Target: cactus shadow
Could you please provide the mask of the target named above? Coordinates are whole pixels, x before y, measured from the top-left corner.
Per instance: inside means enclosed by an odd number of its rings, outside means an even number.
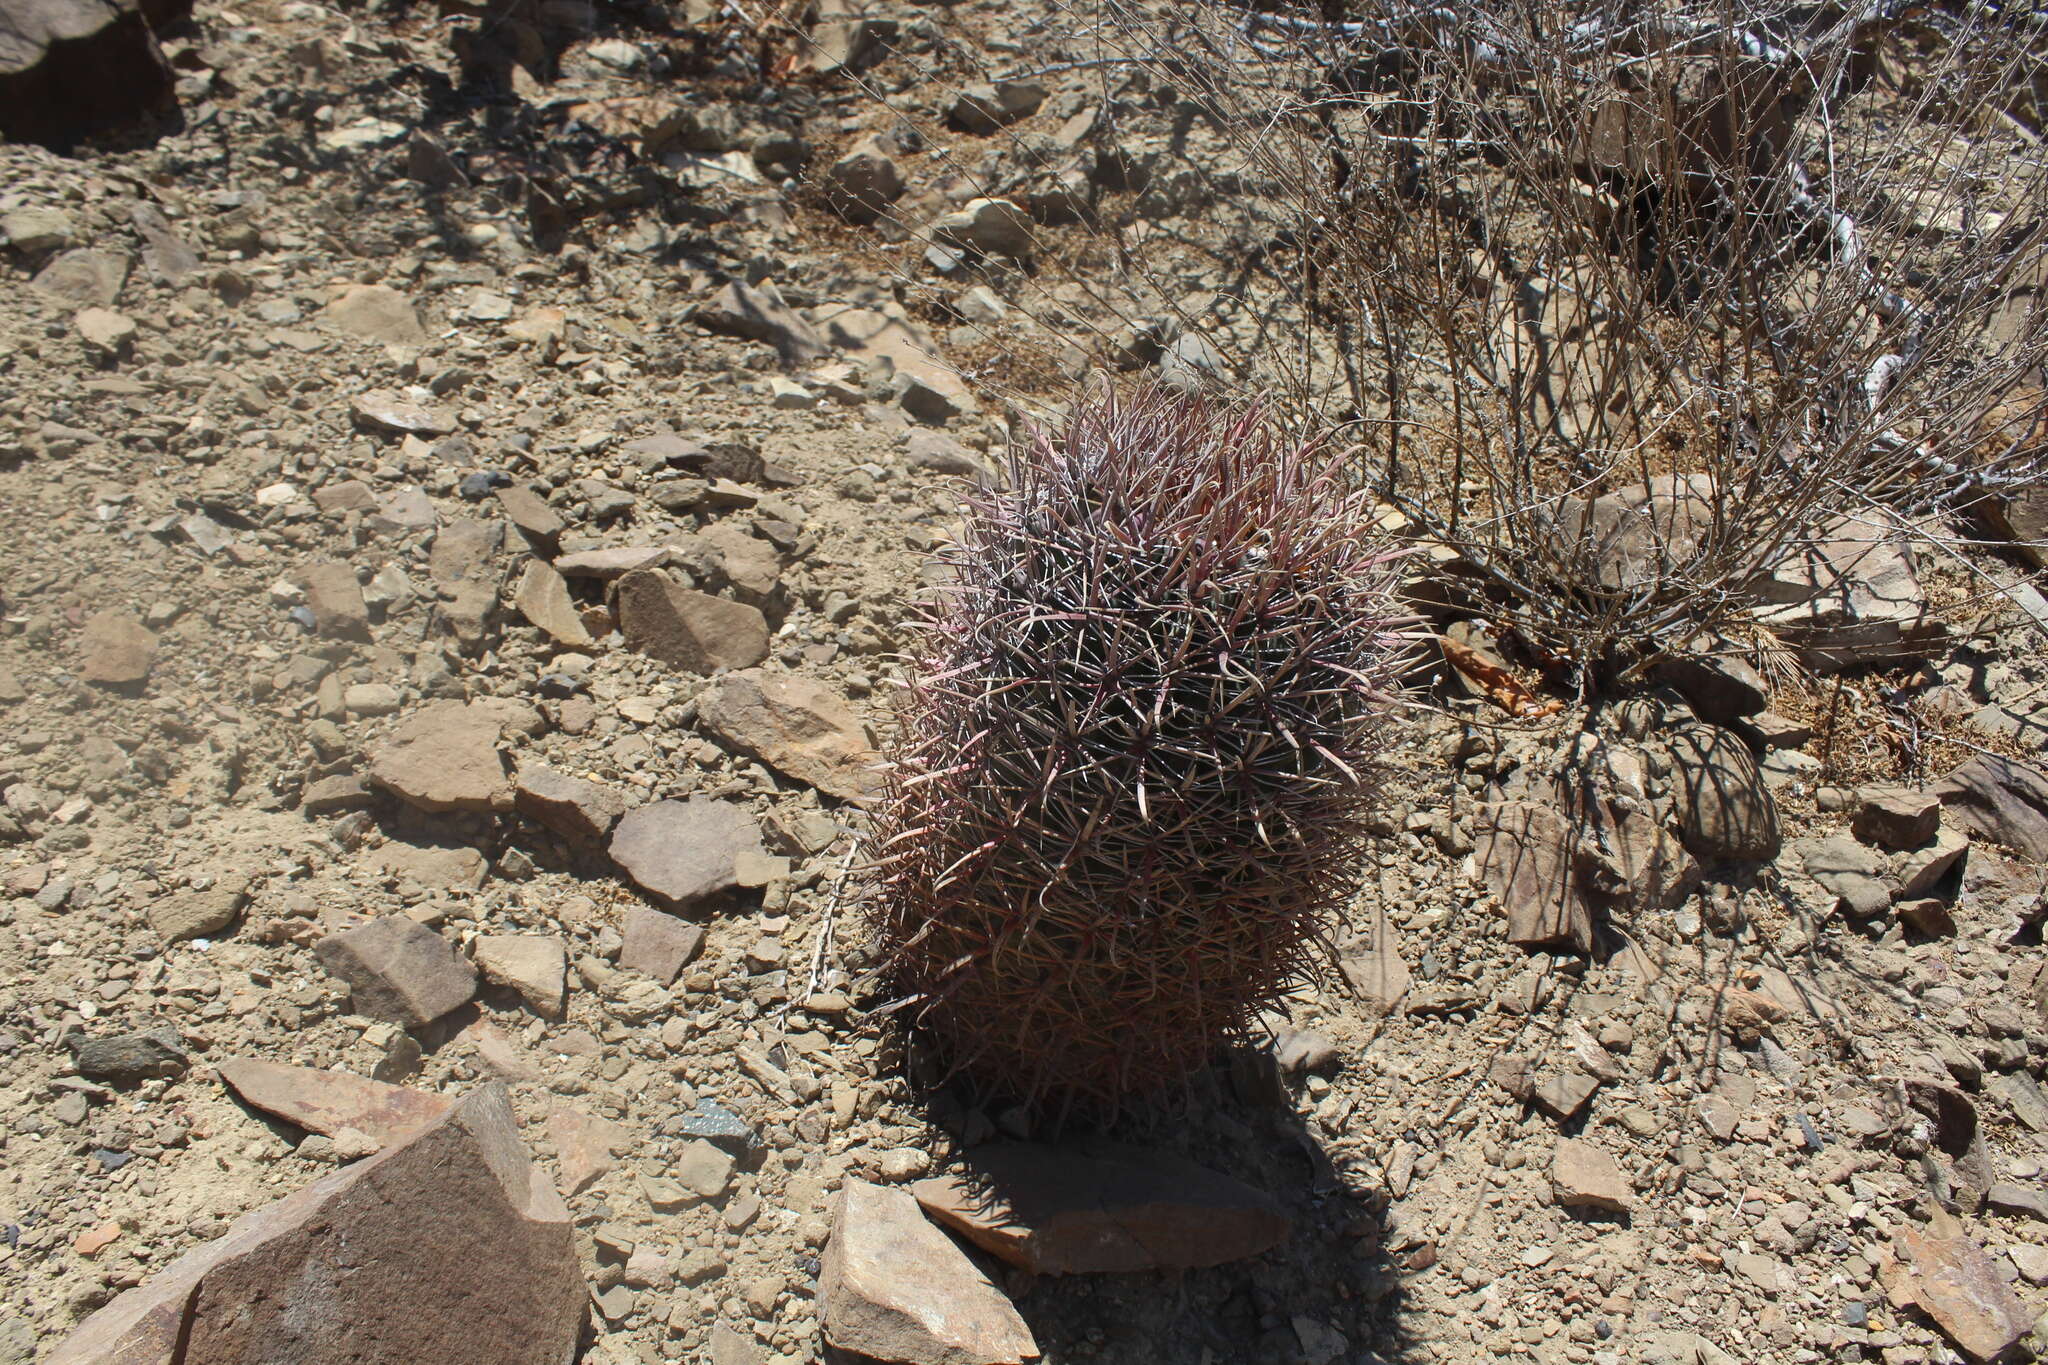
[[[1015,1268],[961,1240],[978,1264],[1009,1293],[1048,1362],[1085,1360],[1115,1365],[1231,1365],[1403,1365],[1424,1360],[1403,1311],[1404,1268],[1384,1233],[1385,1191],[1374,1178],[1340,1169],[1311,1131],[1299,1097],[1288,1097],[1268,1052],[1245,1052],[1198,1080],[1186,1102],[1168,1113],[1091,1127],[1070,1123],[1037,1148],[1046,1155],[1025,1181],[1000,1155],[1010,1146],[1002,1139],[964,1147],[952,1172],[981,1208],[1011,1206],[1060,1184],[1059,1162],[1110,1159],[1128,1172],[1128,1199],[1184,1202],[1172,1212],[1134,1214],[1132,1250],[1138,1258],[1202,1260],[1227,1243],[1264,1240],[1249,1232],[1244,1208],[1204,1207],[1207,1180],[1185,1162],[1263,1193],[1288,1225],[1285,1239],[1254,1255],[1197,1268],[1035,1274]],[[1070,1196],[1092,1178],[1082,1173],[1062,1193]],[[1246,1057],[1256,1063],[1248,1085]]]

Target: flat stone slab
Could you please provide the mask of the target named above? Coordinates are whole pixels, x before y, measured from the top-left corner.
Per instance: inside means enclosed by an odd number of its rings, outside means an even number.
[[[1040,1275],[1200,1268],[1260,1254],[1287,1239],[1290,1222],[1263,1192],[1168,1152],[1092,1140],[1071,1144],[993,1143],[970,1150],[971,1173],[923,1180],[912,1187],[915,1198],[930,1216],[1001,1258]]]
[[[347,1072],[286,1065],[253,1058],[228,1058],[217,1065],[223,1080],[248,1104],[313,1133],[331,1136],[348,1128],[363,1134],[385,1147],[443,1118],[457,1102],[450,1097],[381,1082]]]
[[[624,816],[615,827],[609,846],[610,856],[634,883],[651,896],[668,905],[681,909],[739,886],[738,863],[742,855],[766,856],[759,827],[741,806],[697,796],[685,801],[667,800],[640,807]]]
[[[401,721],[370,753],[369,779],[418,809],[429,812],[487,811],[509,807],[513,798],[505,761],[498,749],[500,721],[485,708],[456,701],[432,702]]]
[[[94,1314],[46,1357],[46,1365],[157,1365],[161,1362],[293,1361],[295,1365],[359,1365],[366,1361],[432,1361],[439,1365],[557,1365],[574,1358],[585,1315],[586,1293],[569,1212],[547,1180],[529,1161],[502,1085],[475,1090],[433,1123],[381,1152],[239,1219],[224,1236],[187,1254]]]

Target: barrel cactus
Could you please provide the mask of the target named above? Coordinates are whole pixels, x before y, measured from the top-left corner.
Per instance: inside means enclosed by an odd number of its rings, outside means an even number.
[[[986,1094],[1017,1098],[1046,1113],[1109,1112],[1169,1095],[1326,963],[1331,926],[1357,887],[1375,755],[1385,739],[1385,678],[1392,634],[1389,563],[1337,451],[1288,439],[1268,415],[1157,389],[1083,399],[1057,430],[1037,430],[1009,450],[1007,481],[972,498],[945,584],[930,600],[902,701],[886,791],[876,806],[864,903],[879,974],[917,1039]]]

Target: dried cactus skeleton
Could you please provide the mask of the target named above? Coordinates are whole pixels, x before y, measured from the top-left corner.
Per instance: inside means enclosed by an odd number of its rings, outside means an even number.
[[[1289,443],[1262,414],[1157,391],[1081,401],[1058,432],[1041,431],[1012,450],[1007,487],[980,493],[948,558],[954,577],[936,598],[905,702],[890,787],[877,812],[867,909],[885,978],[942,1061],[989,1091],[1037,1102],[1047,1112],[1106,1111],[1174,1089],[1316,968],[1332,920],[1354,892],[1391,639],[1388,557],[1375,546],[1340,452]]]

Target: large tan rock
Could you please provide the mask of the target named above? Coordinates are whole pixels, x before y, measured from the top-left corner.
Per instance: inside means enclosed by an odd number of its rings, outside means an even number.
[[[1619,1212],[1628,1211],[1632,1198],[1632,1186],[1615,1158],[1603,1149],[1589,1142],[1571,1138],[1561,1138],[1555,1150],[1551,1175],[1554,1195],[1558,1204],[1564,1207],[1583,1207]]]
[[[48,1365],[158,1365],[162,1361],[217,1362],[291,1361],[295,1365],[363,1365],[363,1361],[433,1362],[437,1365],[559,1365],[574,1357],[586,1300],[569,1213],[543,1173],[531,1166],[502,1086],[473,1091],[441,1119],[382,1152],[240,1219],[224,1237],[196,1249],[99,1311],[44,1359]]]
[[[842,800],[861,801],[880,790],[875,754],[857,715],[837,692],[805,678],[748,669],[723,678],[700,699],[699,722],[724,745],[759,758],[780,773]]]
[[[833,1203],[832,1232],[823,1257],[817,1302],[827,1343],[841,1350],[902,1365],[1021,1365],[1040,1356],[1034,1337],[1011,1303],[946,1235],[924,1218],[915,1199],[905,1191],[849,1178]]]
[[[972,1172],[923,1180],[913,1186],[913,1194],[928,1215],[999,1257],[1034,1273],[1059,1274],[1201,1268],[1260,1254],[1287,1238],[1290,1224],[1263,1192],[1167,1152],[1101,1141],[1054,1145],[997,1142],[972,1149]]]
[[[408,804],[426,812],[485,811],[510,808],[514,796],[505,761],[498,749],[500,722],[484,708],[453,701],[432,702],[405,719],[371,750],[369,774],[371,782],[394,793]]]
[[[331,328],[365,339],[397,346],[424,347],[429,338],[410,301],[400,292],[385,285],[360,284],[349,287],[323,308],[323,321]]]
[[[743,856],[757,860],[766,856],[759,827],[742,807],[726,802],[696,796],[686,801],[668,800],[642,806],[624,816],[615,827],[608,849],[612,858],[636,885],[666,906],[682,909],[740,886],[739,863]]]

